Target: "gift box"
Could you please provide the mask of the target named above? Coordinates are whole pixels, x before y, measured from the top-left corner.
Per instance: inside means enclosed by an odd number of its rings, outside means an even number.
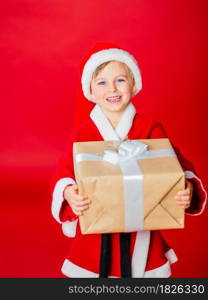
[[[88,142],[78,142],[73,144],[74,167],[76,180],[78,186],[79,194],[88,196],[91,201],[90,206],[79,219],[82,234],[99,233],[124,232],[130,232],[142,230],[153,230],[177,228],[184,228],[184,210],[176,202],[174,198],[177,192],[185,188],[185,176],[175,153],[168,139],[145,139],[143,140],[128,140],[121,142],[114,141]]]

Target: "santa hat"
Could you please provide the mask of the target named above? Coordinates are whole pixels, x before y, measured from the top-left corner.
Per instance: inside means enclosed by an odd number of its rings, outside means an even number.
[[[135,58],[128,52],[112,44],[108,43],[97,43],[83,60],[81,66],[83,71],[82,72],[81,82],[84,95],[88,100],[95,102],[91,96],[90,89],[90,85],[93,73],[99,65],[109,61],[119,61],[126,64],[132,72],[134,77],[135,83],[135,91],[133,95],[134,96],[141,90],[142,86],[142,82],[141,73],[137,62]]]

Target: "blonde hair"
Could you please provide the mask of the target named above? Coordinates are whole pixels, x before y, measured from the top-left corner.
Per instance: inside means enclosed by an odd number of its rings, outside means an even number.
[[[109,63],[114,62],[112,61],[108,61],[106,62],[105,62],[98,66],[95,70],[92,75],[92,79],[95,79],[98,75]],[[134,75],[133,74],[130,68],[124,63],[119,61],[120,64],[122,64],[126,71],[129,77],[132,81],[132,85],[136,84],[135,83]]]

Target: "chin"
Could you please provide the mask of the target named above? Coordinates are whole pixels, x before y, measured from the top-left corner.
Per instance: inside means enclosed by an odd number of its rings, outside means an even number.
[[[124,110],[126,109],[124,108],[126,108],[128,104],[118,104],[114,106],[113,105],[108,107],[109,109],[109,110],[113,111],[117,111],[120,112]]]
[[[124,111],[126,109],[122,107],[123,108],[111,109],[110,111],[110,109],[107,111],[114,113],[120,113]]]

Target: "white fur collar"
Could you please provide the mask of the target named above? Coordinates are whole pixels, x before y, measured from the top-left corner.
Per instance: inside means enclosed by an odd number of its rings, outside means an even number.
[[[127,135],[132,125],[133,120],[136,113],[136,111],[134,105],[130,102],[122,115],[122,116],[115,130],[114,128],[113,128],[110,122],[105,115],[101,109],[101,108],[97,103],[91,112],[90,115],[91,118],[95,124],[104,140],[108,140],[119,141],[123,140]]]

